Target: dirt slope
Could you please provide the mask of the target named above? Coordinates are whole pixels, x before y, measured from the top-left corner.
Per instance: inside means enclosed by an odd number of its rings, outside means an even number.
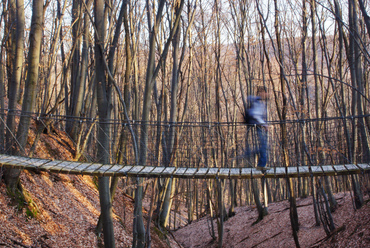
[[[3,181],[0,181],[0,247],[99,247],[102,243],[101,239],[96,236],[94,230],[100,213],[99,194],[94,179],[89,176],[65,175],[52,173],[28,171],[24,170],[21,175],[21,182],[25,190],[32,200],[26,203],[37,206],[38,212],[35,218],[28,217],[27,207],[19,211],[16,204],[11,203]],[[120,182],[120,189],[117,190],[114,202],[114,228],[116,243],[116,247],[130,247],[132,242],[133,200],[122,192],[122,182]],[[68,136],[63,132],[56,130],[47,134],[42,134],[34,156],[49,159],[72,160],[74,147]],[[152,248],[168,247],[166,240],[160,240],[152,225]],[[35,135],[35,125],[32,125],[29,140],[32,145]],[[3,169],[0,165],[0,175]],[[29,145],[25,151],[29,151]]]
[[[300,199],[297,200],[298,211],[300,227],[299,236],[299,240],[301,247],[309,247],[313,246],[322,247],[370,247],[370,203],[367,202],[364,207],[359,210],[354,210],[350,194],[342,193],[335,195],[340,207],[333,214],[335,225],[342,230],[328,240],[324,240],[326,235],[322,226],[316,227],[313,213],[312,198]],[[295,247],[290,224],[289,213],[289,205],[288,201],[269,204],[269,215],[256,225],[252,225],[255,221],[258,215],[256,209],[252,207],[240,207],[236,209],[236,215],[225,222],[224,227],[224,238],[223,247],[228,248],[264,247],[268,248],[275,247]],[[210,235],[207,218],[204,218],[174,232],[175,239],[185,248],[205,247],[218,247],[217,241],[213,240]]]

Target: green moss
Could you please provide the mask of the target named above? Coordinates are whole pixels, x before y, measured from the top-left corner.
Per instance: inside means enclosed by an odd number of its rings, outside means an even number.
[[[160,230],[158,227],[154,227],[153,231],[154,229],[154,231],[161,240],[163,240],[167,239],[167,233],[166,229],[165,231]]]
[[[26,211],[26,216],[30,218],[37,218],[40,212],[38,207],[36,203],[31,199],[28,202],[28,203]]]
[[[98,189],[99,191],[99,181],[97,180],[99,180],[98,176],[93,176],[93,182],[97,190]]]
[[[36,218],[40,212],[38,207],[30,195],[27,191],[18,189],[18,188],[14,191],[13,191],[9,188],[7,188],[7,194],[11,199],[12,204],[17,207],[17,211],[21,211],[25,208],[25,213],[28,219],[29,218]]]
[[[21,191],[18,188],[14,191],[7,187],[7,194],[8,196],[11,200],[11,204],[17,207],[17,210],[20,211],[25,207],[26,203],[25,198]]]

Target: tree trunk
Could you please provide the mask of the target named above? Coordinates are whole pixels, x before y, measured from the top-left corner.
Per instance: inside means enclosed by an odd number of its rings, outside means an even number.
[[[364,6],[364,2],[363,0],[359,0],[359,6],[362,13],[364,22],[366,26],[369,38],[368,36],[369,39],[370,37],[370,18],[366,11],[365,4]]]
[[[5,62],[6,74],[7,78],[11,80],[14,69],[13,68],[16,54],[16,28],[14,28],[14,21],[17,17],[16,8],[16,0],[10,0],[6,1],[3,1],[4,27],[4,35],[3,41],[4,39],[4,44],[3,44],[6,51]],[[10,89],[8,86],[8,98],[10,98]],[[5,9],[8,11],[4,11]],[[5,5],[8,4],[8,6]]]
[[[15,114],[17,107],[17,102],[19,89],[21,78],[23,66],[24,42],[25,17],[24,10],[25,6],[23,0],[16,0],[16,31],[15,44],[16,42],[15,57],[13,67],[13,71],[11,79],[10,78],[8,97],[8,108],[6,140],[6,146],[12,154],[14,151],[15,147],[12,146],[15,144],[14,136],[16,123],[15,122]]]
[[[314,212],[316,224],[316,226],[320,226],[320,216],[319,216],[317,204],[316,199],[316,193],[317,195],[316,188],[315,179],[312,175],[310,178],[311,178],[311,187],[312,191],[311,191],[313,199]]]
[[[167,226],[172,203],[172,196],[173,186],[174,182],[172,178],[170,178],[166,180],[166,183],[164,187],[164,195],[162,205],[161,203],[162,207],[160,210],[159,221],[159,225],[164,228]]]
[[[354,195],[354,200],[356,208],[356,209],[360,209],[363,206],[364,202],[364,201],[361,188],[358,177],[358,175],[351,175],[352,184]]]
[[[97,155],[101,164],[109,164],[110,162],[109,148],[110,134],[110,126],[106,123],[110,118],[110,113],[112,86],[106,84],[106,73],[104,61],[104,54],[103,52],[105,32],[104,0],[95,0],[94,4],[95,24],[96,29],[95,38],[95,57],[97,101],[98,104],[99,124]],[[101,211],[103,225],[104,241],[105,247],[115,247],[112,212],[112,207],[109,183],[109,177],[99,177],[99,191]]]
[[[224,203],[223,190],[224,190],[223,187],[224,183],[223,180],[218,179],[216,180],[217,188],[217,192],[218,200],[217,198],[218,206],[219,221],[218,224],[218,247],[221,248],[223,247],[223,235],[224,225],[225,211]]]
[[[71,22],[72,30],[72,50],[70,68],[71,73],[70,84],[70,97],[65,99],[66,103],[67,110],[67,115],[73,117],[79,117],[81,113],[82,106],[81,102],[83,94],[84,86],[84,82],[82,82],[80,77],[82,72],[81,69],[81,52],[80,50],[82,38],[83,16],[83,9],[86,9],[82,5],[82,0],[73,0],[72,7],[72,18]],[[66,122],[66,127],[67,131],[75,142],[77,141],[78,127],[78,122],[74,121],[74,118],[71,118],[71,120]]]
[[[0,95],[3,96],[5,95],[5,84],[4,80],[5,70],[3,63],[4,59],[3,52],[3,44],[1,44],[0,53]],[[0,130],[5,130],[5,124],[3,120],[3,118],[5,115],[5,110],[4,112],[5,106],[4,97],[1,97],[0,100],[0,119],[1,117],[0,126]],[[2,132],[0,132],[0,152],[3,153],[5,152],[5,140],[4,133]],[[0,176],[0,181],[2,177],[3,176]]]
[[[172,57],[173,61],[172,68],[171,96],[170,109],[170,118],[169,120],[170,126],[167,133],[166,144],[168,145],[165,147],[167,156],[165,156],[165,166],[174,166],[175,156],[176,151],[174,149],[176,125],[171,125],[171,123],[175,123],[177,118],[177,97],[178,93],[179,73],[179,50],[180,32],[180,28],[177,28],[174,37],[172,41],[173,51]],[[172,195],[171,195],[173,183],[172,184],[172,179],[169,179],[165,192],[164,202],[162,204],[162,209],[160,210],[159,221],[160,226],[164,228],[167,224],[170,211],[172,203]],[[176,16],[181,15],[181,7],[178,2],[175,8]]]
[[[34,0],[32,7],[32,14],[29,51],[28,60],[28,69],[27,78],[25,86],[25,91],[22,108],[22,113],[18,127],[17,136],[18,143],[17,151],[17,155],[27,155],[25,151],[31,119],[29,113],[33,111],[36,97],[38,80],[39,78],[39,66],[41,47],[43,24],[43,1]],[[7,170],[4,174],[5,181],[10,190],[14,192],[17,188],[19,181],[20,170],[18,169],[12,168]]]
[[[149,51],[145,85],[143,100],[142,120],[140,142],[140,147],[139,164],[146,165],[148,142],[148,127],[147,123],[149,120],[149,115],[151,107],[151,96],[155,78],[155,54],[156,50],[155,47],[156,37],[161,19],[162,12],[164,7],[165,1],[161,0],[158,5],[157,13],[157,17],[155,23],[153,27],[151,27],[151,19],[149,5],[150,5],[148,0],[146,4],[147,10],[148,22],[150,30]],[[134,214],[135,212],[133,231],[133,248],[140,248],[144,247],[145,243],[145,229],[142,216],[142,205],[143,189],[141,185],[142,183],[142,178],[137,178],[137,185],[135,197],[135,207]]]
[[[264,208],[260,200],[260,192],[257,183],[257,179],[251,179],[251,182],[254,199],[258,212],[258,218],[255,223],[257,223],[262,220],[265,215],[267,215],[267,213],[265,213]]]

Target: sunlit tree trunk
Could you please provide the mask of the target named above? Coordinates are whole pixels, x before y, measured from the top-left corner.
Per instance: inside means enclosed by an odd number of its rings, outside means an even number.
[[[113,77],[115,72],[114,64],[114,60],[115,56],[121,29],[124,14],[127,10],[127,1],[123,1],[121,9],[120,14],[117,21],[115,33],[113,40],[110,47],[108,61],[108,69]],[[110,201],[113,202],[115,191],[118,183],[119,177],[114,176],[111,180],[109,193],[110,195]],[[119,150],[123,149],[122,147],[125,143],[126,136],[122,135],[127,132],[122,131],[119,144],[120,144]],[[99,216],[99,220],[96,229],[99,233],[103,224],[102,221],[103,213]],[[123,160],[123,156],[120,151],[118,158],[116,162],[122,164]],[[112,77],[108,77],[108,84],[107,82],[108,87],[112,87],[113,81]],[[113,101],[109,100],[106,104]],[[111,98],[110,94],[107,98]],[[120,106],[123,108],[127,106]],[[131,73],[128,70],[127,73]],[[109,144],[107,148],[109,150]],[[109,106],[106,108],[109,109]],[[110,92],[111,90],[107,91]]]
[[[147,66],[144,95],[143,98],[142,123],[141,127],[139,164],[145,165],[147,160],[148,140],[148,127],[147,122],[149,121],[149,117],[151,106],[151,96],[155,78],[156,77],[155,70],[156,36],[158,32],[165,1],[161,0],[158,4],[157,12],[154,26],[151,23],[152,19],[150,5],[149,1],[146,1],[147,14],[149,27],[149,50]],[[136,182],[135,203],[134,215],[133,238],[133,248],[140,248],[145,246],[145,229],[143,221],[142,210],[143,189],[142,182],[142,178],[137,178]]]
[[[41,48],[43,23],[44,18],[43,15],[43,1],[34,0],[32,6],[32,14],[29,49],[28,60],[28,66],[27,79],[25,85],[25,91],[22,108],[22,113],[19,123],[16,137],[18,142],[17,143],[18,147],[17,148],[16,155],[27,155],[25,152],[31,119],[29,113],[34,110],[39,76],[39,65]],[[20,170],[13,168],[7,170],[4,174],[5,182],[11,191],[15,192],[19,184],[19,180]]]
[[[178,113],[177,102],[179,79],[179,56],[180,28],[177,28],[172,41],[173,50],[172,55],[172,71],[171,92],[170,113],[170,117],[169,121],[170,125],[167,132],[166,145],[167,143],[166,151],[165,166],[174,166],[175,158],[175,151],[174,147],[176,131],[176,126],[171,124],[176,122]],[[172,194],[173,179],[169,178],[166,189],[164,200],[162,204],[162,209],[160,210],[159,221],[160,226],[164,227],[168,224],[168,219],[172,203]],[[180,2],[177,2],[175,9],[175,16],[181,15],[181,9]]]
[[[12,8],[16,9],[16,33],[11,32],[10,35],[14,34],[16,36],[12,38],[14,38],[16,47],[15,48],[15,54],[12,74],[10,80],[8,90],[8,110],[9,108],[7,119],[6,146],[12,154],[14,151],[15,146],[13,135],[14,137],[16,123],[15,122],[15,115],[16,113],[18,96],[21,78],[23,66],[24,42],[25,17],[24,10],[25,8],[23,0],[16,0],[13,4],[16,4]],[[9,1],[9,5],[12,5],[12,2],[13,1]]]

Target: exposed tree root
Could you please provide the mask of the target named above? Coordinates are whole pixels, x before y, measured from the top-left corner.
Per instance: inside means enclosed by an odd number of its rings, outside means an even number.
[[[322,243],[328,240],[338,233],[345,230],[346,228],[344,224],[343,226],[342,226],[338,228],[337,228],[328,235],[311,246],[309,247],[313,248],[320,247]]]
[[[282,232],[282,231],[278,233],[272,236],[271,236],[268,238],[264,240],[262,240],[262,241],[258,243],[251,247],[257,247],[261,244],[267,241],[268,240],[269,240],[281,234]]]

